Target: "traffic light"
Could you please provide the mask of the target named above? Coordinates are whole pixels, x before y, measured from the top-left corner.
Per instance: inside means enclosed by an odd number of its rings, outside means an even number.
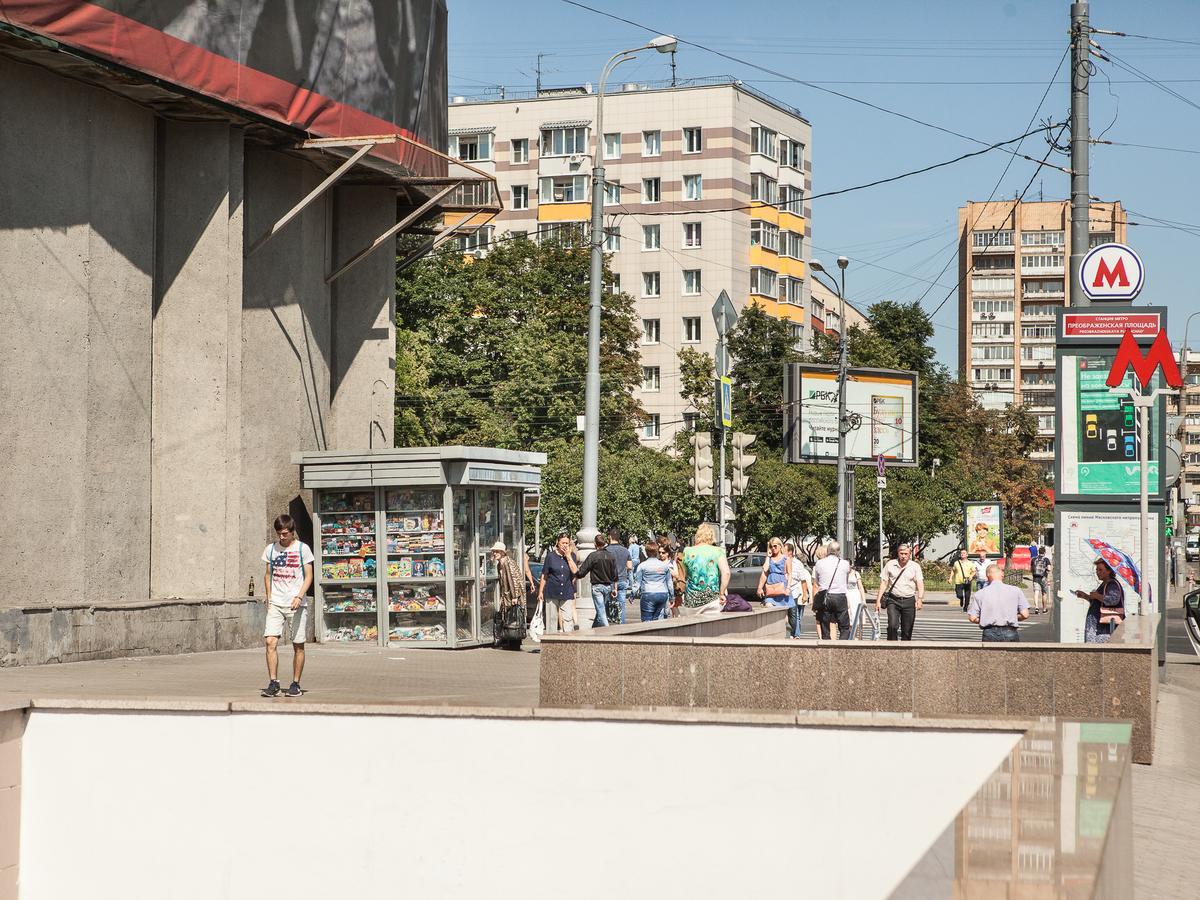
[[[694,473],[689,482],[697,495],[712,495],[714,491],[714,469],[712,451],[712,434],[703,430],[692,433],[690,440],[693,449]]]
[[[733,433],[732,438],[733,455],[732,462],[733,466],[731,482],[733,496],[740,496],[744,494],[749,480],[748,470],[756,460],[756,456],[745,451],[756,441],[756,435],[743,433]]]

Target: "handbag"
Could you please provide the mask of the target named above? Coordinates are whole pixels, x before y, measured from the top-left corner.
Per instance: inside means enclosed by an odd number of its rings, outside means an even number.
[[[545,630],[543,611],[544,600],[539,599],[534,615],[528,627],[528,633],[530,638],[535,642],[540,642],[542,636]]]
[[[765,596],[773,597],[787,595],[787,584],[780,582],[766,584],[765,592]]]

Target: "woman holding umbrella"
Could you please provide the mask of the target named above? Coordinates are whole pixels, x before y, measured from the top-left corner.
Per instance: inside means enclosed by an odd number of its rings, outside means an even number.
[[[1125,618],[1124,597],[1124,590],[1119,582],[1113,569],[1104,559],[1099,558],[1094,561],[1095,573],[1100,582],[1095,590],[1089,593],[1079,590],[1074,591],[1076,597],[1090,601],[1085,623],[1085,643],[1100,643],[1107,642],[1118,625]]]

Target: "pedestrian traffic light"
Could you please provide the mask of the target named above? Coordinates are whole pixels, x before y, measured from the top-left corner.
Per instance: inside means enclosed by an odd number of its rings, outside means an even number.
[[[694,475],[688,480],[697,495],[712,495],[714,491],[714,471],[712,451],[712,434],[703,430],[692,433],[690,440],[693,449]]]
[[[732,461],[733,465],[731,481],[733,496],[740,496],[745,493],[749,478],[748,470],[756,460],[756,456],[745,451],[756,441],[756,435],[744,433],[734,433],[732,437],[733,455]]]

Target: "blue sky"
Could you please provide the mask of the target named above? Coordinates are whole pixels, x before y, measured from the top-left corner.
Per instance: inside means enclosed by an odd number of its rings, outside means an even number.
[[[650,27],[990,143],[1019,136],[1030,120],[1067,44],[1069,0],[963,0],[758,3],[588,0],[588,4]],[[1097,60],[1091,91],[1092,134],[1109,140],[1192,152],[1093,145],[1091,193],[1105,200],[1120,199],[1131,211],[1130,242],[1144,258],[1148,280],[1139,301],[1169,306],[1172,338],[1178,344],[1186,314],[1200,309],[1200,285],[1191,274],[1200,250],[1200,0],[1099,0],[1090,4],[1092,27],[1171,40],[1094,36],[1103,48],[1187,98],[1194,107],[1112,64]],[[848,255],[847,296],[865,306],[878,299],[913,300],[927,292],[922,304],[931,311],[956,287],[957,263],[952,260],[957,209],[966,199],[987,200],[1010,157],[998,150],[950,167],[885,186],[813,202],[813,253],[821,258]],[[514,3],[450,0],[449,65],[451,93],[480,96],[496,85],[532,89],[536,54],[544,51],[544,85],[593,83],[608,56],[653,34],[554,0],[524,0]],[[800,109],[813,125],[814,194],[867,182],[978,150],[979,145],[683,45],[677,54],[678,76],[732,75]],[[956,365],[957,294],[935,314],[935,344],[944,363]],[[1064,64],[1038,117],[1064,121],[1069,107],[1069,64]],[[668,57],[651,54],[622,67],[621,81],[669,78]],[[1068,174],[1043,168],[1025,199],[1060,199],[1068,196]],[[995,194],[1010,199],[1024,188],[1038,166],[1016,159]],[[1040,160],[1048,148],[1040,134],[1027,139],[1021,150]],[[1191,224],[1191,232],[1163,226],[1154,219]],[[1200,316],[1189,343],[1200,346]],[[1068,158],[1055,152],[1049,161],[1066,167]]]

